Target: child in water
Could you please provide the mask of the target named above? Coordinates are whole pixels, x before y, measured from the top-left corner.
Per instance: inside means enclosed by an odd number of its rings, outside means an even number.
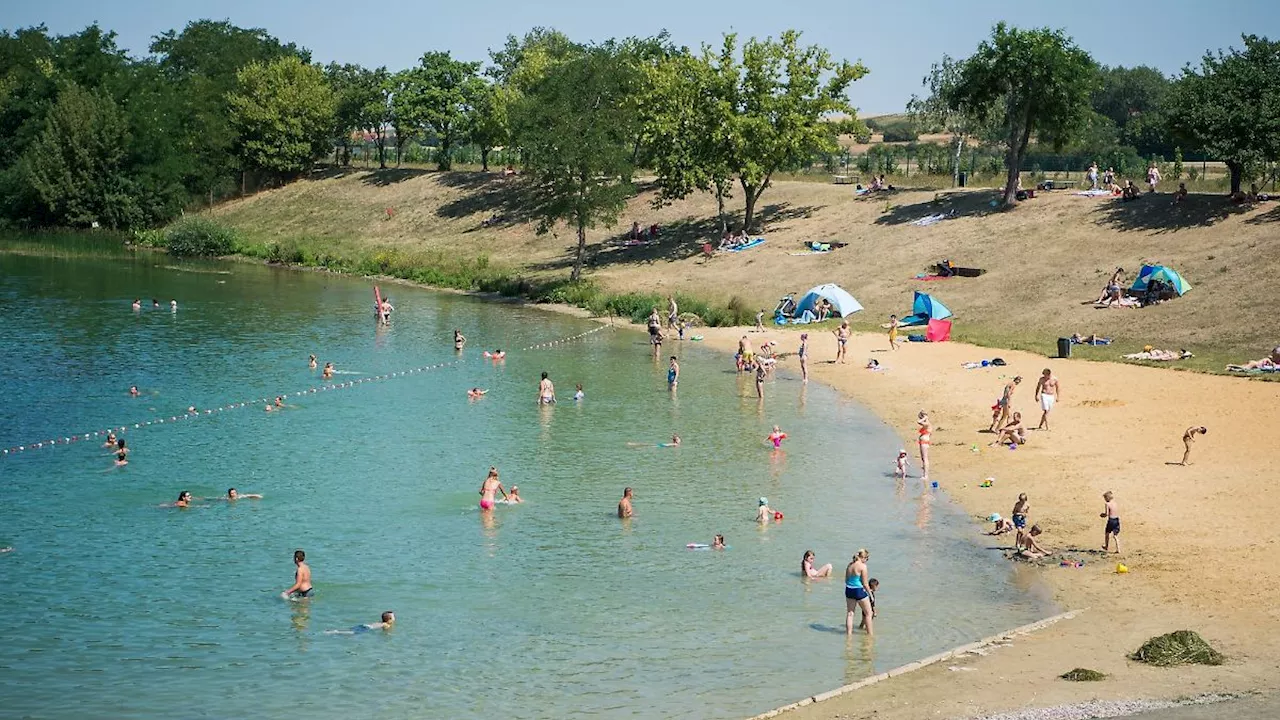
[[[507,504],[519,504],[523,503],[523,499],[520,496],[518,490],[518,486],[513,485],[507,494],[506,501]]]
[[[725,540],[723,534],[716,534],[713,539],[713,542],[711,548],[714,549],[722,550],[726,548]]]
[[[578,383],[576,386],[576,390],[573,399],[576,401],[580,401],[584,399],[585,395],[582,384]]]
[[[878,589],[879,585],[878,579],[872,578],[868,582],[868,594],[870,602],[871,611],[871,618],[873,619],[877,616],[876,607],[875,595]],[[866,629],[866,617],[864,616],[858,629]]]
[[[775,449],[780,449],[782,441],[787,438],[787,434],[781,431],[779,426],[775,425],[772,432],[767,436],[767,440],[772,443]]]
[[[907,474],[908,456],[906,449],[900,449],[896,461],[895,478],[904,480]]]

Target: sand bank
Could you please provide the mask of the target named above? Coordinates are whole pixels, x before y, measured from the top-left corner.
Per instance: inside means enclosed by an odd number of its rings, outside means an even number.
[[[1046,545],[1086,564],[1065,568],[1052,558],[1039,573],[1063,608],[1091,608],[1087,614],[981,655],[936,666],[783,714],[795,718],[953,718],[1034,705],[1052,705],[1090,699],[1163,698],[1280,687],[1280,605],[1275,600],[1280,572],[1275,561],[1280,494],[1275,487],[1280,453],[1280,384],[1116,364],[1067,360],[958,344],[908,344],[890,353],[884,335],[859,334],[850,341],[849,364],[833,365],[836,343],[830,331],[814,331],[811,336],[811,380],[829,384],[867,406],[900,431],[918,477],[914,419],[920,408],[929,411],[934,425],[931,477],[975,519],[975,539],[989,527],[984,518],[995,511],[1007,517],[1019,492],[1030,495],[1032,520],[1046,528]],[[1034,399],[1035,380],[1047,366],[1059,376],[1062,390],[1048,432],[1032,431],[1028,443],[1015,450],[989,446],[990,407],[1009,378],[1024,376],[1012,403],[1033,428],[1041,415]],[[1200,633],[1230,658],[1226,666],[1159,669],[1130,662],[1124,657],[1153,635],[1186,628]],[[1115,573],[1117,557],[1101,555],[1103,522],[1098,516],[1106,489],[1121,503],[1124,574]],[[733,353],[743,329],[698,329],[712,348]],[[1211,432],[1197,442],[1190,467],[1171,465],[1181,459],[1183,430],[1205,424]],[[1089,667],[1112,675],[1101,683],[1069,683],[1056,677],[1075,667]],[[764,339],[779,339],[782,351],[795,351],[799,333],[773,329],[749,335],[755,347]],[[962,369],[961,363],[999,356],[1009,363],[1004,368]],[[765,395],[799,392],[799,381],[781,380],[769,386]],[[862,368],[872,356],[882,363],[882,373]],[[991,547],[1011,545],[1006,536],[991,539]],[[799,371],[794,355],[781,366]],[[985,477],[995,477],[994,487],[979,487]],[[890,610],[880,622],[893,622]]]

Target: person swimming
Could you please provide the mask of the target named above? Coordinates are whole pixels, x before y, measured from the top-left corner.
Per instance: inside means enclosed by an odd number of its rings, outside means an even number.
[[[309,368],[313,370],[317,368],[317,356],[313,354],[309,354]]]
[[[188,491],[181,491],[178,498],[172,506],[178,508],[188,508],[192,500],[192,494]]]
[[[513,485],[506,497],[507,504],[522,504],[523,500],[520,496],[518,490],[518,486]]]
[[[483,354],[484,358],[489,358],[495,360],[501,360],[505,358],[505,353],[502,349],[498,349],[492,352],[486,350]]]
[[[177,312],[178,306],[176,299],[170,299],[170,306],[171,312]]]
[[[673,434],[670,442],[657,444],[658,447],[679,447],[681,444],[681,437],[677,434]]]
[[[716,534],[713,539],[713,542],[711,546],[712,549],[722,550],[726,549],[725,537],[721,534]]]
[[[390,630],[393,626],[395,622],[395,615],[393,611],[386,611],[381,614],[381,622],[357,625],[349,630],[328,630],[325,634],[332,634],[353,635],[376,630]]]
[[[258,494],[239,494],[236,488],[233,487],[228,489],[226,499],[228,501],[235,501],[241,499],[262,499],[264,495]]]
[[[576,401],[581,401],[585,398],[585,394],[581,383],[576,385],[576,390],[573,399]]]
[[[468,398],[475,399],[484,396],[489,391],[476,387],[471,389],[467,391]]]
[[[132,304],[132,309],[135,311],[140,311],[142,307],[140,298],[135,298]]]
[[[116,445],[116,449],[115,453],[116,457],[115,465],[119,467],[127,465],[128,461],[127,457],[129,452],[124,438],[118,438]]]
[[[780,449],[783,440],[787,438],[787,434],[781,431],[780,426],[775,425],[772,432],[767,436],[767,440],[772,443],[775,449]]]
[[[509,499],[509,495],[503,487],[499,479],[499,474],[495,466],[491,466],[485,479],[482,483],[479,493],[481,495],[480,506],[482,510],[492,510],[495,505],[495,494],[500,491],[505,499]]]
[[[466,338],[462,335],[458,329],[454,329],[454,344],[455,350],[462,350],[466,342]]]
[[[333,362],[326,362],[324,366],[322,375],[323,379],[327,380],[332,378],[334,373]]]
[[[129,393],[131,397],[136,397],[140,396],[140,392],[137,386],[134,385],[129,388]]]
[[[109,431],[105,442],[103,447],[110,448],[115,446],[117,441],[117,437],[114,433]]]

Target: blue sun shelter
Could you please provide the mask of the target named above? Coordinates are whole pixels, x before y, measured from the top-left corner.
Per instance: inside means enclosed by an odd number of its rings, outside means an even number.
[[[1178,296],[1185,294],[1191,287],[1178,272],[1166,266],[1160,265],[1148,265],[1144,264],[1129,291],[1134,294],[1146,292],[1150,281],[1155,280],[1163,281],[1174,289]]]
[[[899,320],[899,327],[926,326],[930,320],[944,320],[953,316],[952,312],[941,302],[927,294],[916,291],[914,295],[912,314]]]
[[[849,293],[838,285],[829,283],[814,287],[807,292],[796,306],[796,315],[801,317],[806,309],[816,314],[819,301],[825,299],[831,303],[833,314],[840,317],[846,317],[865,308]]]

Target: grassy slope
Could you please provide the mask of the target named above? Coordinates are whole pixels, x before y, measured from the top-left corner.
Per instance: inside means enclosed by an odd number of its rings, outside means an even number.
[[[753,251],[703,260],[700,243],[716,234],[713,201],[702,196],[656,211],[649,208],[650,193],[635,198],[616,229],[591,232],[594,254],[589,275],[611,291],[682,292],[721,302],[735,295],[770,310],[783,292],[802,290],[821,282],[838,281],[868,308],[855,323],[869,330],[893,313],[909,313],[913,288],[932,292],[956,312],[955,338],[992,346],[1053,352],[1055,338],[1077,332],[1115,336],[1117,346],[1083,350],[1083,356],[1109,359],[1147,344],[1169,349],[1188,348],[1200,357],[1177,366],[1220,370],[1222,363],[1260,357],[1280,340],[1280,323],[1272,311],[1280,257],[1274,238],[1280,227],[1280,205],[1270,203],[1254,208],[1235,207],[1219,196],[1194,196],[1176,207],[1167,193],[1129,203],[1064,194],[1042,194],[1011,212],[993,212],[990,191],[946,192],[907,190],[874,199],[854,199],[848,186],[778,182],[762,196],[769,243]],[[257,241],[288,241],[350,253],[390,247],[409,253],[437,251],[469,259],[485,255],[495,264],[543,277],[564,277],[571,257],[572,232],[537,236],[520,203],[519,181],[480,173],[350,172],[298,183],[223,206],[213,212]],[[1095,297],[1117,264],[1133,273],[1144,260],[1164,262],[1181,271],[1194,288],[1185,298],[1144,310],[1098,310],[1081,303]],[[925,283],[910,279],[942,257],[989,271],[981,278]],[[625,248],[615,245],[632,219],[664,226],[663,238],[657,246]],[[850,246],[828,255],[791,256],[807,239],[848,242]],[[955,217],[929,227],[912,226],[909,221],[936,212],[955,212]],[[496,212],[505,220],[487,229],[480,222]]]

